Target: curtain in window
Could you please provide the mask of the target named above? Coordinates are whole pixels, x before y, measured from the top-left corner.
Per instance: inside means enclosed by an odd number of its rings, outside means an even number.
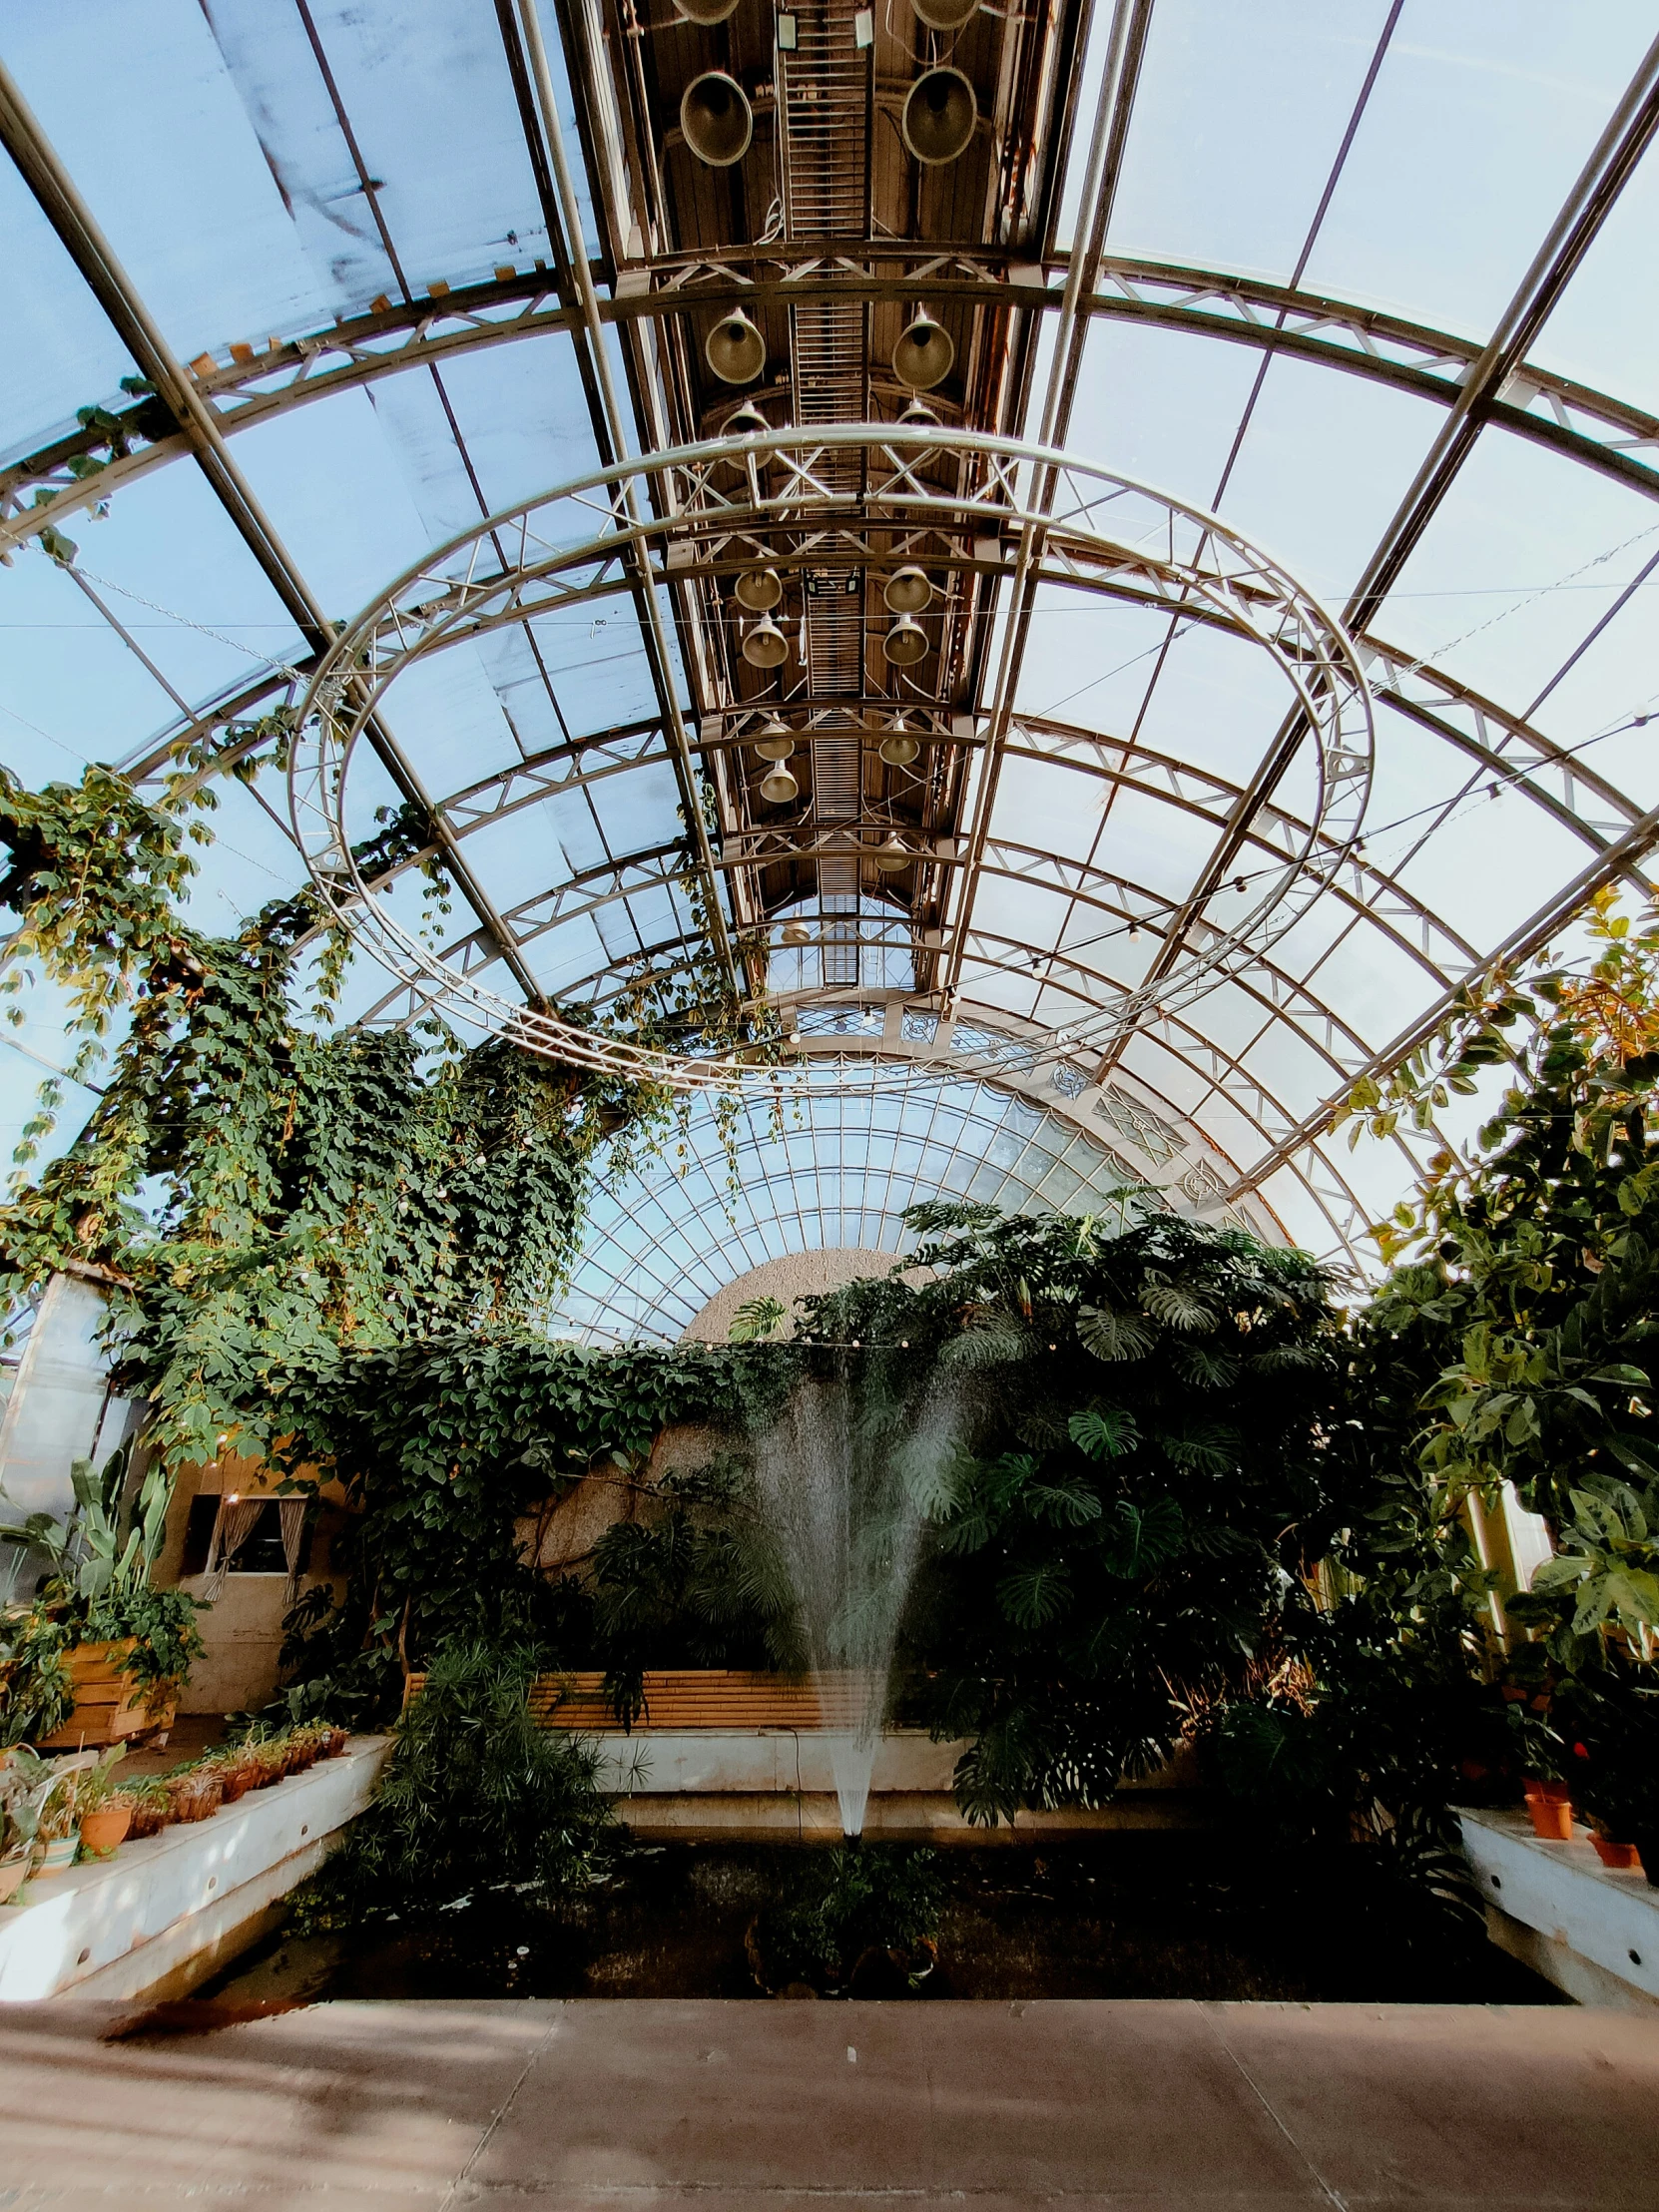
[[[209,1604],[217,1602],[223,1590],[233,1557],[252,1532],[267,1501],[262,1498],[239,1498],[222,1495],[210,1546],[203,1593]]]

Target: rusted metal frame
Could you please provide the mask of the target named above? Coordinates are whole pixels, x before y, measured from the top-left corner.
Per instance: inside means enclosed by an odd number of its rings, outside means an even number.
[[[551,272],[530,272],[358,316],[259,352],[239,344],[230,362],[189,371],[225,436],[298,405],[456,354],[574,327]],[[1135,320],[1303,358],[1449,405],[1478,350],[1471,342],[1345,303],[1223,275],[1106,259],[1098,279],[1117,288],[1093,292],[1086,303],[1089,318]],[[1043,268],[986,250],[977,257],[984,274],[967,278],[899,270],[888,277],[856,270],[749,282],[707,256],[671,268],[711,267],[706,288],[642,287],[599,302],[602,320],[621,326],[698,307],[714,311],[825,296],[880,301],[910,296],[919,286],[941,303],[992,296],[1024,311],[1059,307],[1047,275],[1069,268],[1065,259]],[[1659,417],[1530,364],[1512,374],[1485,411],[1487,421],[1652,497],[1659,496]],[[145,445],[81,478],[69,469],[107,449],[107,439],[91,428],[68,434],[0,470],[0,550],[25,541],[50,517],[26,503],[32,494],[50,492],[59,521],[192,450],[183,432]],[[745,256],[775,264],[776,250],[743,249]],[[143,402],[125,408],[129,419],[142,413]],[[964,261],[965,252],[926,261]],[[336,368],[314,365],[342,354]]]
[[[1369,561],[1344,613],[1350,631],[1363,632],[1385,598],[1442,502],[1510,376],[1521,370],[1528,349],[1582,262],[1659,126],[1659,43],[1655,38],[1520,284],[1466,377],[1409,488]],[[1202,871],[1148,981],[1172,970],[1192,926],[1229,871],[1248,813],[1266,802],[1291,765],[1307,734],[1307,718],[1300,708],[1289,713],[1251,785],[1238,815]]]
[[[123,344],[177,423],[215,494],[313,654],[328,650],[336,634],[231,456],[215,416],[174,354],[5,67],[0,62],[0,138]],[[415,772],[385,725],[376,718],[368,726],[369,741],[404,800],[421,811],[445,850],[445,869],[486,930],[499,930],[501,954],[518,984],[531,997],[535,990],[489,900],[437,818]]]
[[[1620,878],[1628,864],[1659,842],[1659,807],[1646,813],[1560,891],[1516,928],[1468,974],[1456,979],[1435,1004],[1367,1063],[1354,1080],[1383,1078],[1430,1039],[1454,1008],[1460,991],[1498,966],[1511,967],[1541,950],[1596,892]],[[1283,1163],[1287,1149],[1314,1142],[1329,1129],[1332,1114],[1354,1088],[1353,1082],[1305,1119],[1266,1158],[1248,1171],[1235,1190],[1247,1191]]]
[[[1054,338],[1054,355],[1037,443],[1050,449],[1064,444],[1087,327],[1083,286],[1102,248],[1133,104],[1152,0],[1115,0],[1079,213],[1088,222],[1087,247],[1071,259]],[[948,993],[961,977],[961,946],[973,915],[978,857],[983,850],[995,804],[1001,752],[1015,701],[1039,579],[1044,535],[1029,518],[1021,523],[1013,575],[1008,586],[1008,612],[973,804],[965,867],[955,886],[954,900],[940,900],[947,943],[939,968],[942,988]],[[1034,488],[1033,507],[1040,516],[1051,507],[1059,475],[1047,468]],[[987,639],[994,625],[994,594],[988,595],[983,620]]]

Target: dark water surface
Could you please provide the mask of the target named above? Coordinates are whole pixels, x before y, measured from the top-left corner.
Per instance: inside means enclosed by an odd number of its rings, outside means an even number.
[[[1552,2003],[1566,2001],[1554,1988],[1487,1942],[1477,1919],[1458,1926],[1406,1894],[1363,1894],[1341,1857],[1261,1858],[1220,1834],[1112,1833],[1051,1846],[944,1847],[937,1858],[948,1887],[935,1965],[908,1994],[927,1998],[1166,1997],[1340,2001]],[[337,1998],[616,1997],[764,1997],[745,1944],[758,1914],[799,1892],[813,1847],[726,1842],[638,1848],[606,1887],[553,1909],[495,1895],[412,1922],[374,1926],[347,1936],[277,1936],[245,1955],[198,1995],[233,2005]],[[848,1994],[900,1994],[873,1985]]]

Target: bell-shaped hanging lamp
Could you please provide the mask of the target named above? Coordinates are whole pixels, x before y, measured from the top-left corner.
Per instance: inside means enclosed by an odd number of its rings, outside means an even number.
[[[748,151],[753,135],[753,114],[749,100],[736,80],[724,71],[710,71],[694,79],[683,94],[680,112],[681,126],[688,147],[698,160],[712,167],[729,167],[741,160]]]
[[[918,397],[912,397],[898,416],[899,427],[939,427],[939,416]]]
[[[904,102],[901,123],[903,140],[913,156],[924,165],[933,166],[955,162],[971,143],[978,117],[975,94],[969,79],[955,68],[936,67],[915,80]]]
[[[916,759],[920,751],[919,744],[900,719],[878,748],[878,758],[889,767],[905,767]]]
[[[918,615],[926,610],[933,595],[933,588],[925,572],[916,565],[904,565],[890,577],[883,588],[883,599],[888,609],[896,615]]]
[[[958,30],[966,25],[978,11],[980,0],[911,0],[912,9],[919,21],[929,28],[940,31]]]
[[[932,389],[949,373],[954,360],[954,345],[947,331],[923,309],[904,330],[892,355],[892,371],[899,382],[915,391]]]
[[[790,758],[794,750],[794,735],[778,718],[772,717],[763,727],[753,749],[760,758],[772,762],[780,762]]]
[[[792,918],[783,928],[781,941],[785,946],[800,947],[809,944],[812,940],[806,924],[799,918]]]
[[[713,328],[706,343],[705,354],[710,367],[719,378],[730,383],[752,382],[761,374],[766,364],[766,344],[762,332],[746,313],[739,309],[721,319]]]
[[[799,794],[800,787],[797,780],[787,767],[779,764],[761,781],[760,790],[763,799],[773,805],[781,805],[793,801]]]
[[[911,855],[894,831],[877,848],[874,855],[876,867],[884,873],[898,872],[910,863]]]
[[[726,437],[762,434],[770,430],[770,425],[752,399],[746,399],[723,424],[721,434]]]
[[[884,658],[891,665],[899,667],[913,666],[924,658],[928,650],[927,636],[921,625],[911,617],[905,616],[892,625],[881,641]]]
[[[764,614],[750,629],[742,643],[742,656],[749,665],[763,669],[777,668],[787,662],[789,651],[788,641],[770,614]]]
[[[746,610],[758,614],[765,613],[777,607],[783,598],[783,584],[776,570],[769,566],[746,571],[739,576],[734,587],[735,597]]]
[[[735,12],[740,0],[674,0],[675,11],[686,21],[704,26],[712,26],[726,20]],[[929,0],[929,5],[937,5],[939,0]]]

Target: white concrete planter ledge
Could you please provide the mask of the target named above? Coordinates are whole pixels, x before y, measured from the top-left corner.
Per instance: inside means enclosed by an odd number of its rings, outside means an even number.
[[[251,1938],[251,1926],[319,1865],[336,1833],[367,1806],[389,1745],[384,1737],[353,1738],[341,1755],[240,1799],[204,1822],[170,1826],[155,1836],[122,1846],[114,1857],[31,1882],[23,1905],[0,1908],[0,2001],[23,2001],[59,1995],[120,2000],[142,1995],[181,1994],[212,1973]]]
[[[1648,2012],[1659,2005],[1659,1890],[1648,1885],[1642,1871],[1605,1869],[1582,1830],[1570,1842],[1539,1839],[1524,1812],[1460,1810],[1463,1842],[1483,1900],[1491,1938],[1582,2003]]]

